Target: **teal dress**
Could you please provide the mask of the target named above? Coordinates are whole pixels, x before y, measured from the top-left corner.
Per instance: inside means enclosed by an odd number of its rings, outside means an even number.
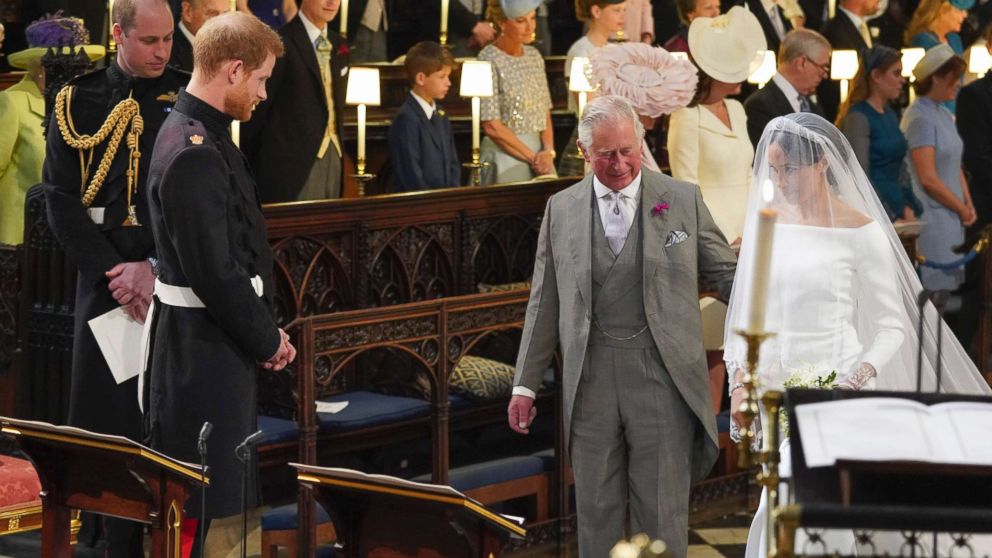
[[[879,113],[865,100],[851,107],[850,112],[843,125],[844,131],[865,167],[868,176],[886,211],[891,219],[902,218],[905,207],[910,207],[918,218],[923,212],[922,204],[913,192],[907,175],[902,172],[908,145],[907,140],[900,129],[898,117],[892,107],[886,106],[884,113]],[[864,139],[868,139],[867,158],[862,154],[865,150],[862,146]],[[867,138],[862,130],[864,121],[867,121]]]
[[[937,36],[931,32],[921,32],[913,36],[910,42],[912,47],[921,47],[927,50],[941,44]],[[964,49],[963,42],[959,34],[951,32],[946,35],[947,43],[958,56],[963,57]],[[942,104],[954,115],[956,111],[956,101],[946,101]]]

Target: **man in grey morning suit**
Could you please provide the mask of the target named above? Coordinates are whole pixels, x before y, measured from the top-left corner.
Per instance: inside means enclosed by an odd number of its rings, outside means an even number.
[[[628,100],[604,95],[587,105],[579,127],[579,144],[594,174],[550,198],[541,226],[532,286],[508,414],[511,429],[526,434],[536,412],[532,404],[542,375],[560,343],[564,363],[563,386],[566,439],[575,476],[580,558],[605,558],[614,544],[625,535],[625,518],[629,512],[631,535],[642,532],[666,542],[674,557],[683,558],[687,555],[689,485],[708,473],[718,454],[715,418],[711,406],[698,300],[698,277],[718,288],[722,298],[729,298],[735,267],[735,256],[703,203],[698,187],[640,167],[640,149],[643,127]]]

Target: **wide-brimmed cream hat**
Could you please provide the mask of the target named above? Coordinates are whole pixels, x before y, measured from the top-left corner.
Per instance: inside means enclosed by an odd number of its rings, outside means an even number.
[[[70,45],[83,50],[92,62],[104,57],[105,51],[103,46],[89,44],[89,34],[82,19],[62,16],[60,11],[55,14],[43,17],[28,26],[25,33],[29,48],[10,54],[8,60],[10,66],[21,69],[26,69],[33,63],[41,59],[50,49],[62,47],[62,52],[67,53]]]
[[[739,83],[745,81],[760,62],[761,58],[759,54],[768,49],[763,31],[756,17],[744,7],[735,6],[725,14],[712,18],[700,17],[693,20],[689,28],[688,39],[690,54],[697,67],[715,80],[727,83]]]

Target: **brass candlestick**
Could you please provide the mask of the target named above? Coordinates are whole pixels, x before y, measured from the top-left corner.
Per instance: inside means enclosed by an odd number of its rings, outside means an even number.
[[[740,433],[738,467],[749,468],[757,461],[752,454],[752,446],[756,437],[754,420],[759,415],[757,390],[759,385],[758,374],[758,363],[761,343],[773,335],[765,332],[753,332],[742,330],[736,330],[735,333],[745,338],[747,345],[747,368],[742,381],[747,397],[738,410],[744,417],[744,424]]]
[[[480,152],[478,148],[472,148],[472,161],[470,162],[463,163],[463,166],[471,170],[471,186],[481,186],[481,170],[485,167],[489,165],[489,162],[480,162]]]
[[[757,474],[758,483],[764,486],[767,491],[768,512],[766,516],[766,538],[769,557],[776,556],[778,534],[776,530],[776,523],[778,507],[778,496],[780,479],[779,470],[780,457],[779,444],[780,411],[783,397],[783,392],[775,390],[768,390],[763,394],[761,399],[768,414],[768,422],[764,437],[764,447],[759,456],[759,461],[762,465],[762,471]]]
[[[365,195],[365,184],[374,179],[376,175],[372,173],[366,173],[366,162],[364,157],[359,157],[357,160],[357,173],[349,175],[358,182],[359,188],[358,194],[360,198]]]

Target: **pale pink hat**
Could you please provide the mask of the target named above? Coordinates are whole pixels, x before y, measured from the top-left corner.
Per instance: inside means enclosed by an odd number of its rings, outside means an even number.
[[[686,106],[693,98],[698,80],[696,68],[689,60],[677,58],[664,49],[637,42],[610,44],[597,50],[590,58],[591,72],[590,83],[599,87],[598,93],[604,95],[616,95],[626,98],[640,115],[655,118],[664,114],[670,114]]]

